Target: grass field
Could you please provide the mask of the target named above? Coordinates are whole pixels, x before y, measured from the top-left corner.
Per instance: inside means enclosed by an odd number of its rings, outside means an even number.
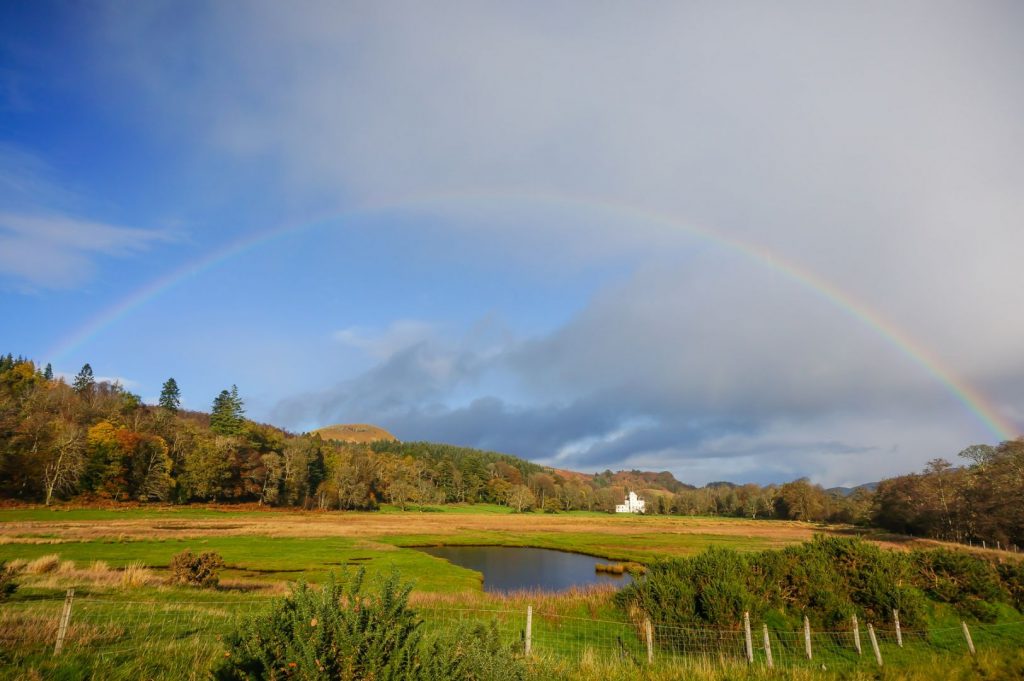
[[[506,507],[482,505],[441,507],[403,512],[387,506],[381,512],[322,513],[213,510],[200,508],[115,510],[79,509],[64,510],[34,509],[0,510],[0,560],[32,559],[51,554],[83,564],[99,559],[116,568],[136,561],[157,572],[165,569],[173,555],[187,548],[197,551],[217,550],[226,560],[225,581],[239,587],[264,587],[275,581],[320,581],[329,571],[360,564],[373,574],[394,567],[415,578],[417,591],[429,593],[480,592],[479,575],[407,547],[445,544],[531,546],[587,553],[611,560],[646,562],[661,556],[688,555],[715,544],[745,550],[758,550],[806,540],[822,529],[799,523],[712,518],[626,517],[592,513],[540,514],[511,514]]]
[[[617,651],[629,659],[644,657],[635,629],[614,606],[610,587],[556,594],[528,593],[496,596],[482,591],[481,575],[413,549],[418,546],[446,544],[532,546],[588,553],[611,560],[645,563],[660,557],[690,555],[712,545],[758,551],[804,541],[819,533],[848,533],[850,528],[827,528],[803,523],[736,519],[622,516],[595,513],[513,514],[502,506],[437,506],[403,511],[388,506],[375,513],[327,513],[211,508],[63,509],[0,509],[0,560],[38,561],[45,569],[23,574],[19,591],[0,608],[0,639],[16,631],[15,643],[0,648],[1,678],[27,678],[37,671],[44,676],[123,678],[200,678],[217,652],[219,638],[239,617],[287,591],[289,581],[320,582],[332,571],[364,567],[371,579],[395,568],[415,585],[412,602],[435,627],[455,618],[497,618],[509,640],[521,635],[527,604],[538,613],[535,634],[538,648],[587,656],[588,651]],[[227,562],[217,590],[168,586],[170,557],[184,549],[218,552]],[[63,594],[69,586],[77,589],[68,653],[58,660],[50,655]]]

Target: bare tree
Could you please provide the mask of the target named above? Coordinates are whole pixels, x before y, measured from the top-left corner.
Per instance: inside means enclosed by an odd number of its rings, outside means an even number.
[[[61,491],[73,489],[77,481],[83,465],[83,441],[81,429],[75,424],[61,419],[55,423],[55,432],[50,455],[44,467],[45,505],[49,506],[55,491]]]

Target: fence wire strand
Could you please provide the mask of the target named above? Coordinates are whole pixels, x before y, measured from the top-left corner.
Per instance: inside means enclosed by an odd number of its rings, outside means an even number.
[[[652,624],[648,640],[646,622],[579,617],[534,610],[529,625],[525,608],[467,608],[416,606],[428,634],[442,633],[470,623],[493,626],[502,644],[523,652],[528,638],[532,655],[574,662],[598,660],[702,665],[743,664],[749,658],[743,625],[727,630],[691,628]],[[250,617],[270,607],[271,599],[224,601],[124,601],[87,597],[74,599],[70,621],[64,638],[64,650],[111,660],[129,656],[173,656],[195,659],[197,666],[225,653],[225,634]],[[770,648],[773,667],[837,668],[878,665],[867,622],[860,624],[859,629],[811,630],[809,656],[805,632],[767,628],[767,647],[763,623],[751,622],[751,664],[768,667]],[[0,650],[16,652],[53,650],[64,605],[63,599],[38,598],[0,605]],[[911,665],[946,656],[970,655],[961,626],[901,630],[900,637],[888,622],[874,628],[875,644],[885,666]],[[1019,648],[1024,642],[1024,621],[969,625],[974,645],[979,650]]]

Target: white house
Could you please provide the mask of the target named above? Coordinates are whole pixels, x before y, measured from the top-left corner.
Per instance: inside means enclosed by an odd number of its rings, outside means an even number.
[[[618,513],[643,513],[645,510],[645,501],[638,497],[636,493],[631,491],[629,492],[624,504],[616,505],[615,511]]]

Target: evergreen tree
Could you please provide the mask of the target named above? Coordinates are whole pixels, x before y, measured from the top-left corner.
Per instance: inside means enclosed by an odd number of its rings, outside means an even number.
[[[159,400],[159,406],[171,413],[177,413],[180,407],[180,391],[175,379],[171,377],[163,384]]]
[[[243,422],[244,404],[238,394],[237,386],[233,385],[230,391],[224,390],[214,399],[210,418],[211,430],[222,435],[237,435],[241,433]]]
[[[43,375],[46,380],[53,380],[54,376],[51,363],[47,363]]]
[[[78,393],[81,394],[91,391],[95,383],[94,375],[90,364],[86,363],[75,378],[73,385],[74,390]]]

